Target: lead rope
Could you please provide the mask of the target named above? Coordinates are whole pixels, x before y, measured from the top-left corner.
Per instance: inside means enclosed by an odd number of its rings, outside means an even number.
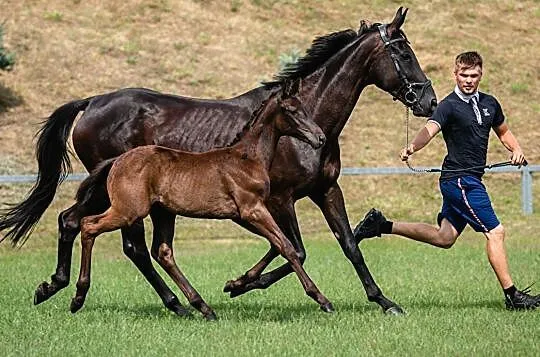
[[[463,169],[441,169],[437,168],[427,169],[419,169],[412,166],[407,159],[405,162],[410,170],[416,173],[431,173],[454,172],[460,172],[467,171],[473,169],[490,169],[498,167],[509,166],[514,166],[511,161],[500,162],[492,164],[480,166],[476,166]],[[409,147],[409,107],[405,106],[405,114],[406,136],[406,141],[405,148]],[[522,166],[527,166],[528,162],[525,160]]]

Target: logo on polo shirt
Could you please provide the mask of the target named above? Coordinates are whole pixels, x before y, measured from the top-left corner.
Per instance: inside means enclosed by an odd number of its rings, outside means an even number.
[[[490,114],[488,110],[488,108],[481,108],[483,109],[483,113],[485,117],[490,116]]]

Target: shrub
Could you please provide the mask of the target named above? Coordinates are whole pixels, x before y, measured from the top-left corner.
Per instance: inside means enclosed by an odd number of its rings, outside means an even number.
[[[301,51],[297,49],[293,49],[288,52],[280,54],[279,59],[279,69],[280,71],[284,70],[287,66],[291,65],[297,62],[301,55]]]
[[[0,25],[0,69],[3,70],[10,70],[13,66],[15,62],[15,57],[13,53],[8,53],[3,44],[3,27],[4,26]]]

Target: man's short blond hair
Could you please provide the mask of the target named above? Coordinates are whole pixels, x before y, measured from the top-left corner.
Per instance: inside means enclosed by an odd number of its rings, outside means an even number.
[[[478,52],[474,51],[470,51],[468,52],[464,52],[458,55],[455,60],[455,70],[456,72],[461,69],[466,69],[473,68],[479,66],[482,70],[483,61],[481,56]]]

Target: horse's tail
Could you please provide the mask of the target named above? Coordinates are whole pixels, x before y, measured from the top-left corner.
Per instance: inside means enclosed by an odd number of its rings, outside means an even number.
[[[11,240],[13,245],[22,244],[27,240],[41,217],[54,198],[57,188],[72,170],[68,154],[67,141],[74,122],[79,112],[85,110],[89,103],[91,98],[69,102],[56,109],[43,125],[37,133],[38,139],[36,149],[36,157],[38,164],[38,173],[36,182],[23,202],[15,204],[0,212],[0,231],[8,230],[4,237],[0,238],[0,242],[7,237]]]
[[[107,178],[113,164],[117,158],[113,158],[104,161],[99,164],[92,172],[81,184],[76,194],[76,200],[78,204],[82,206],[86,206],[90,204],[96,198],[96,194],[98,194],[100,198],[103,194],[103,190],[100,190],[101,187],[105,187]]]

